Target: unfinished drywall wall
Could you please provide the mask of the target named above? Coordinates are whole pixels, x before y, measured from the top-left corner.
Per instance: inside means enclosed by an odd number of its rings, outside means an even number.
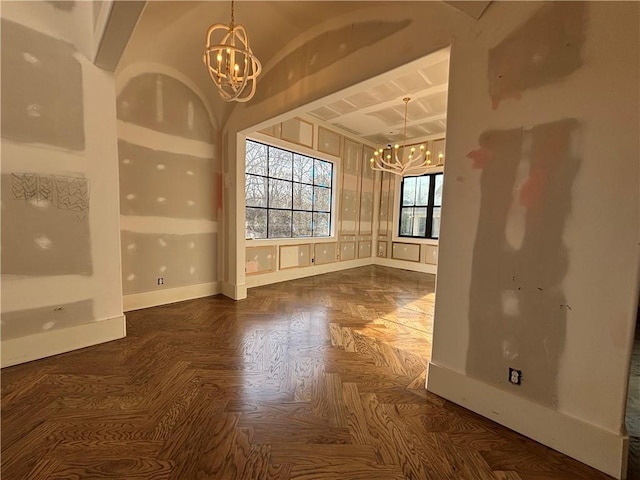
[[[15,339],[34,334],[72,327],[76,325],[93,321],[93,303],[91,299],[71,303],[50,305],[42,307],[3,313],[0,323],[0,334],[3,340]]]
[[[157,216],[164,217],[212,219],[216,210],[214,207],[212,159],[156,150],[137,145],[119,139],[118,144],[120,163],[120,194],[121,214],[126,215]]]
[[[518,393],[554,408],[558,406],[557,379],[560,358],[564,349],[567,315],[570,308],[563,290],[563,282],[569,263],[568,249],[563,240],[563,232],[571,212],[571,188],[580,164],[579,128],[577,121],[569,119],[524,129],[485,132],[480,136],[480,148],[486,161],[483,165],[480,181],[481,201],[473,259],[469,297],[469,340],[466,371],[470,375],[497,386],[507,384],[509,367],[527,372],[527,377]],[[524,169],[527,175],[518,179],[518,172]],[[470,155],[477,158],[477,150]]]
[[[428,388],[619,477],[623,475],[625,448],[623,421],[638,279],[638,83],[639,9],[637,3],[562,3],[494,4],[478,23],[478,34],[471,42],[458,39],[451,56],[448,123],[448,159],[445,176],[443,221],[440,240],[432,367]],[[509,367],[522,370],[522,385],[509,384]],[[494,77],[497,64],[508,66],[500,83]],[[523,418],[522,405],[531,404],[527,411],[535,421]],[[549,33],[541,37],[532,31]]]
[[[548,62],[551,75],[539,76],[544,83],[519,90],[520,99],[502,96],[494,107],[489,79],[490,52],[550,4],[539,2],[495,2],[477,22],[461,17],[439,2],[412,2],[399,8],[380,2],[339,21],[367,20],[372,16],[389,21],[430,17],[429,28],[417,20],[376,44],[376,62],[371,62],[371,50],[364,48],[298,81],[279,80],[289,88],[258,103],[236,105],[224,129],[229,141],[223,152],[229,175],[225,198],[238,203],[236,186],[242,173],[235,169],[236,133],[291,110],[293,114],[303,105],[452,43],[447,125],[448,140],[439,259],[432,371],[445,372],[429,388],[541,441],[619,476],[624,452],[623,417],[637,289],[638,241],[638,60],[638,4],[634,2],[565,3],[585,34],[579,56],[581,65],[571,72],[562,72]],[[565,328],[551,328],[542,344],[550,343],[555,366],[557,408],[550,402],[552,390],[539,397],[510,384],[498,387],[467,372],[470,337],[469,310],[474,254],[482,197],[481,178],[483,174],[466,155],[477,149],[483,132],[519,130],[569,119],[577,121],[579,170],[561,179],[570,190],[570,213],[561,208],[553,222],[563,222],[561,238],[567,250],[566,272],[559,271],[561,291],[567,305]],[[226,258],[230,259],[226,280],[237,285],[243,282],[244,253],[237,246],[245,225],[236,225],[236,206],[229,205]],[[521,214],[510,216],[506,226],[510,242],[517,246],[524,240],[525,210],[517,193],[518,201],[508,203]],[[513,160],[521,165],[515,178],[527,178],[521,150]],[[545,261],[542,252],[532,250],[526,262]],[[534,45],[524,42],[523,59],[536,60],[527,54]],[[269,89],[270,77],[265,75],[260,88]],[[526,190],[536,191],[536,175]],[[545,353],[534,361],[547,362]],[[527,368],[523,369],[523,383],[527,378]],[[549,323],[540,321],[541,331]],[[486,282],[500,281],[490,276]],[[293,41],[291,51],[300,45]],[[532,195],[524,193],[525,202]]]
[[[215,256],[217,239],[217,234],[213,233],[193,234],[151,234],[126,231],[122,231],[123,267],[123,281],[125,293],[138,293],[149,291],[149,285],[158,284],[158,278],[163,278],[159,286],[167,288],[174,288],[182,286],[210,283],[216,280],[216,274],[214,266],[216,262]]]
[[[42,357],[124,336],[119,263],[117,171],[115,97],[113,76],[90,63],[86,56],[92,49],[92,5],[88,2],[3,2],[0,34],[2,81],[1,167],[2,327],[2,365],[6,365]],[[83,331],[83,338],[78,340],[78,329]]]
[[[180,81],[168,75],[150,72],[141,74],[129,80],[118,95],[117,104],[117,114],[119,120],[155,130],[171,135],[179,136],[209,143],[213,142],[213,132],[207,110],[199,96],[189,87]]]
[[[499,106],[500,101],[509,98],[519,99],[525,90],[557,82],[571,74],[582,65],[582,48],[585,40],[586,4],[581,2],[572,3],[551,3],[543,7],[525,23],[489,51],[488,77],[490,94],[495,108]]]
[[[218,278],[218,262],[217,219],[222,206],[222,182],[219,163],[215,159],[214,129],[207,108],[188,79],[159,65],[149,72],[150,65],[135,65],[117,73],[119,92],[117,97],[118,113],[118,150],[120,169],[120,203],[122,234],[122,279],[124,296],[128,295],[207,284],[211,287],[206,291],[215,291],[215,283]],[[163,301],[161,297],[153,297],[153,305]],[[182,291],[189,297],[188,289]],[[127,309],[130,302],[125,298]]]
[[[51,146],[81,151],[85,149],[82,71],[80,63],[76,57],[76,49],[70,44],[22,25],[3,18],[0,26],[4,37],[11,41],[2,42],[1,49],[3,71],[12,73],[3,77],[1,88],[2,100],[2,137],[21,143],[44,144]]]
[[[91,241],[89,221],[89,183],[87,178],[56,175],[42,175],[30,173],[11,173],[1,175],[2,209],[2,274],[47,276],[68,274],[89,275],[93,273],[91,253]]]
[[[331,130],[321,125],[311,115],[284,120],[279,127],[266,128],[250,135],[245,154],[247,176],[243,175],[244,197],[242,212],[246,224],[245,235],[246,254],[244,268],[248,277],[247,288],[371,263],[373,191],[374,176],[368,161],[363,159],[363,152],[371,152],[373,148],[360,142],[351,134],[338,128]],[[258,159],[266,158],[268,150],[266,145],[270,145],[269,152],[294,152],[293,160],[310,168],[288,168],[281,178],[290,178],[294,183],[288,186],[286,182],[269,180],[270,188],[282,184],[288,191],[293,187],[294,197],[289,203],[285,202],[280,206],[306,209],[312,207],[311,203],[305,203],[304,198],[310,201],[313,196],[315,208],[321,211],[333,210],[330,223],[326,223],[328,236],[311,237],[311,212],[294,212],[285,223],[288,231],[293,217],[293,225],[301,219],[308,219],[309,231],[297,230],[294,238],[267,238],[267,216],[265,211],[254,207],[267,207],[265,192],[267,169]],[[256,262],[255,255],[257,246],[276,246],[274,269],[258,268],[266,262]],[[295,182],[311,182],[312,157],[332,163],[333,178],[329,178],[329,169],[324,167],[321,174],[316,163],[315,187],[302,185]],[[324,214],[315,212],[313,216],[317,228]],[[361,194],[361,187],[366,189],[364,199]],[[312,148],[305,146],[312,140]],[[273,226],[273,216],[268,223]],[[328,150],[340,156],[331,155]]]
[[[257,90],[252,103],[258,104],[276,94],[283,92],[291,83],[295,83],[310,75],[321,71],[332,65],[337,61],[348,57],[355,52],[368,47],[406,28],[410,21],[406,19],[399,21],[362,21],[323,32],[292,51],[278,62],[274,67],[265,73],[263,79],[264,87]]]

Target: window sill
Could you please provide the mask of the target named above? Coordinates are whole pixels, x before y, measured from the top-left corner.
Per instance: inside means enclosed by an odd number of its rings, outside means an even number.
[[[334,236],[329,237],[307,237],[285,238],[257,239],[246,238],[246,246],[259,245],[292,245],[312,243],[327,243],[336,242],[337,238]]]

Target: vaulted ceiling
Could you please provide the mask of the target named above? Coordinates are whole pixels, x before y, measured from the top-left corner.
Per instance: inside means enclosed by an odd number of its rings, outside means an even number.
[[[340,101],[334,101],[309,113],[319,118],[352,131],[377,143],[398,137],[403,111],[402,97],[409,96],[413,98],[409,105],[409,132],[412,137],[431,137],[443,133],[445,124],[448,69],[448,52],[437,52],[434,57],[427,57],[423,66],[410,72],[402,72],[398,78],[386,79],[375,85]],[[218,125],[224,124],[235,104],[221,102],[201,61],[206,29],[213,23],[228,23],[230,19],[230,2],[210,1],[151,1],[146,4],[116,70],[121,71],[130,65],[141,62],[162,64],[181,72],[201,89],[215,114]],[[245,25],[248,31],[252,49],[263,65],[265,73],[276,63],[279,53],[294,41],[323,32],[331,24],[360,10],[367,11],[391,3],[396,9],[415,2],[349,1],[312,1],[239,1],[235,3],[235,21]],[[490,2],[446,2],[476,19]]]

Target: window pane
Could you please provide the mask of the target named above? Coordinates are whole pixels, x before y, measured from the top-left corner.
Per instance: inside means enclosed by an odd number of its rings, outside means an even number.
[[[294,183],[293,186],[293,208],[301,210],[312,210],[313,196],[313,187],[309,185]]]
[[[411,236],[413,227],[413,207],[407,208],[401,208],[400,232],[400,236]]]
[[[293,180],[298,182],[312,184],[313,182],[313,159],[308,157],[297,154],[294,154],[293,159]]]
[[[415,204],[416,182],[416,177],[405,177],[403,180],[403,191],[402,206],[411,206]]]
[[[246,238],[252,238],[256,239],[263,238],[267,238],[267,209],[246,208]]]
[[[312,234],[312,212],[293,212],[293,237],[310,237]]]
[[[292,208],[292,183],[288,181],[269,179],[269,208]]]
[[[330,223],[329,225],[330,213],[321,213],[313,212],[313,236],[329,236],[330,232]]]
[[[441,205],[442,203],[442,195],[443,179],[443,175],[441,174],[437,174],[439,175],[435,175],[435,182],[434,201],[434,205]]]
[[[331,187],[332,173],[332,163],[319,160],[314,160],[314,184],[329,187]]]
[[[413,227],[412,236],[421,237],[426,237],[427,211],[427,207],[415,207],[414,212]]]
[[[261,175],[267,175],[267,146],[265,145],[250,141],[246,141],[246,155],[245,159],[246,163],[245,169],[246,173]]]
[[[441,208],[439,207],[434,207],[433,211],[432,228],[432,235],[430,235],[434,238],[438,238],[439,236],[440,227],[441,215]]]
[[[428,205],[429,192],[430,188],[430,176],[424,176],[418,177],[417,188],[417,194],[416,205],[424,206]]]
[[[269,147],[269,176],[271,177],[288,180],[292,180],[292,161],[293,153],[273,147]]]
[[[291,237],[291,223],[292,213],[291,211],[275,210],[269,210],[268,238],[274,238]]]
[[[267,207],[267,178],[251,175],[246,175],[245,185],[246,205],[249,207]]]
[[[315,199],[314,210],[317,211],[329,212],[331,209],[331,189],[322,187],[318,187],[314,187],[315,195]]]

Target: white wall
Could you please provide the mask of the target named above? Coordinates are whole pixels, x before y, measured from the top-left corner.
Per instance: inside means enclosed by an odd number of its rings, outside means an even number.
[[[232,293],[244,287],[244,249],[236,248],[245,226],[236,224],[241,203],[240,173],[235,167],[237,134],[288,111],[313,107],[316,100],[452,43],[443,222],[439,254],[434,354],[427,388],[613,475],[622,476],[626,454],[622,425],[637,291],[638,239],[638,5],[634,3],[586,3],[585,24],[580,15],[567,31],[555,22],[562,17],[550,15],[535,33],[518,38],[517,29],[547,3],[494,2],[477,24],[443,4],[426,2],[396,8],[383,4],[339,21],[356,22],[375,18],[381,21],[408,21],[399,31],[335,61],[326,69],[296,80],[283,91],[236,107],[224,129],[222,147],[225,170],[225,279]],[[492,360],[468,366],[470,348],[475,360],[485,347],[470,335],[470,300],[478,301],[484,315],[497,299],[469,298],[474,260],[484,267],[475,271],[474,281],[500,293],[507,274],[501,266],[503,242],[496,235],[490,209],[481,211],[481,169],[473,169],[467,154],[479,149],[480,134],[492,130],[525,129],[514,157],[505,150],[505,180],[518,179],[512,190],[527,180],[529,162],[539,168],[525,190],[526,207],[538,212],[534,204],[547,184],[560,207],[555,215],[552,210],[541,210],[556,243],[545,243],[544,230],[524,228],[528,221],[535,223],[520,203],[497,199],[498,210],[508,209],[509,266],[519,258],[517,286],[498,298],[495,310],[517,314],[519,330],[492,353]],[[523,370],[523,385],[518,390],[507,385],[503,364],[519,353],[529,359],[514,366]],[[489,231],[497,241],[481,244],[474,259],[477,229]],[[548,142],[556,133],[545,124],[561,120],[558,146]],[[488,57],[497,57],[492,73],[497,88],[490,91]],[[578,66],[565,61],[565,49],[578,51]],[[524,237],[528,240],[525,256],[512,255]],[[568,158],[559,171],[544,158]],[[578,32],[577,42],[562,44],[563,35]],[[288,68],[286,56],[265,68]],[[496,182],[500,193],[501,168],[495,176],[486,175],[487,182]],[[431,28],[413,20],[429,14]],[[549,277],[529,273],[543,264]],[[526,76],[528,65],[542,64],[542,69]],[[518,303],[518,286],[526,291],[523,304]],[[557,270],[548,260],[559,253]],[[570,140],[566,153],[562,144],[564,134]],[[497,54],[490,52],[509,36]],[[257,88],[271,88],[264,78]],[[550,149],[551,156],[540,155],[540,149]],[[580,4],[566,4],[564,8],[580,8]],[[547,51],[545,36],[553,42]]]
[[[75,2],[71,10],[60,9],[48,2],[9,2],[2,5],[2,20],[15,23],[2,30],[3,69],[2,82],[3,111],[2,136],[3,209],[2,228],[3,234],[2,309],[3,318],[2,367],[125,336],[125,327],[121,298],[118,209],[116,130],[113,76],[95,66],[86,58],[92,54],[92,11],[90,2]],[[9,185],[16,181],[10,174],[35,174],[41,183],[35,196],[14,192]],[[24,208],[33,220],[24,219],[17,224],[10,213],[14,208]],[[39,34],[46,34],[52,41],[30,43],[28,39]],[[75,99],[71,104],[58,104],[54,99],[63,94]],[[18,230],[25,232],[22,245],[14,243]],[[48,190],[49,181],[54,181],[57,191]],[[29,90],[34,82],[41,82],[38,90]],[[60,243],[55,239],[66,239],[76,231],[81,233]],[[67,82],[72,82],[75,90],[66,90]],[[13,113],[10,118],[4,116],[10,107]],[[67,46],[54,39],[70,42]],[[65,69],[72,64],[73,73]],[[40,259],[31,263],[29,257]]]
[[[124,307],[126,311],[220,293],[218,282],[219,275],[218,222],[222,207],[220,158],[216,153],[217,131],[214,127],[212,114],[202,93],[188,77],[162,64],[141,62],[122,66],[116,71],[120,181],[120,192]]]
[[[638,48],[639,4],[587,2],[584,24],[577,4],[571,5],[569,14],[585,32],[576,67],[565,72],[569,60],[552,63],[580,41],[554,23],[563,15],[551,11],[552,20],[533,25],[548,41],[533,36],[522,42],[511,34],[542,8],[540,4],[495,3],[479,22],[472,42],[458,37],[452,48],[448,124],[448,160],[444,191],[445,210],[440,244],[433,354],[427,388],[620,478],[625,472],[624,420],[630,351],[633,337],[638,284]],[[533,74],[528,63],[513,63],[507,54],[498,73],[519,87],[492,107],[487,61],[505,38],[513,56],[543,63]],[[523,384],[518,387],[507,382],[509,366],[522,370]],[[528,86],[533,75],[548,75],[547,81]],[[494,192],[506,188],[504,197]],[[543,125],[565,121],[551,128]],[[515,151],[507,144],[515,140]]]
[[[374,185],[374,173],[369,168],[368,162],[362,154],[374,148],[362,139],[312,117],[306,116],[287,120],[284,127],[279,123],[266,130],[249,134],[249,139],[333,163],[331,236],[327,237],[268,239],[241,239],[245,247],[245,283],[247,288],[351,268],[374,264],[374,211],[370,210],[363,212],[361,199],[363,187],[369,192]],[[331,148],[320,146],[319,128],[333,132]],[[342,214],[347,196],[352,196],[348,220],[344,221],[347,216]],[[345,141],[355,150],[349,150],[352,156],[347,160]],[[355,174],[345,172],[345,166],[350,160],[352,169]],[[243,199],[239,213],[244,220],[245,203]],[[356,190],[344,191],[345,177],[350,184],[349,188]],[[299,261],[296,266],[290,256],[294,252]],[[244,192],[244,172],[239,181]],[[283,129],[289,130],[289,138]],[[239,221],[243,226],[245,221]]]

